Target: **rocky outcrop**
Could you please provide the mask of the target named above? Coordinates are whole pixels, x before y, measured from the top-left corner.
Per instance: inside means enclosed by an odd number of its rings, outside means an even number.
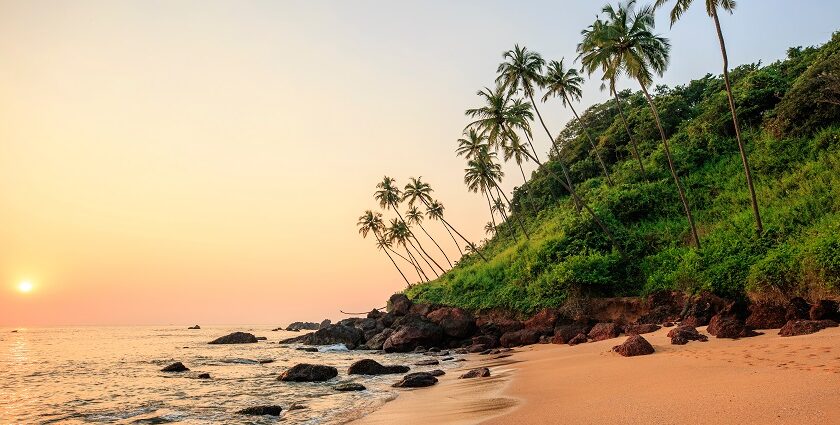
[[[161,369],[162,372],[180,372],[189,371],[190,369],[185,366],[182,362],[175,362]]]
[[[320,382],[335,378],[338,374],[337,368],[323,365],[303,364],[297,364],[283,373],[277,378],[281,381],[298,382]]]
[[[285,330],[289,331],[312,330],[317,330],[321,327],[318,323],[310,322],[293,322],[286,327]]]
[[[785,311],[785,321],[796,320],[810,319],[809,311],[811,307],[806,300],[800,297],[795,297],[790,300],[787,305]]]
[[[337,391],[345,392],[356,391],[362,391],[367,389],[364,385],[357,383],[342,383],[333,387]]]
[[[701,334],[692,326],[681,325],[672,329],[671,329],[667,335],[671,339],[671,343],[675,345],[684,345],[691,341],[697,341],[704,342],[708,341],[708,336]]]
[[[439,360],[435,359],[425,359],[427,360],[422,360],[415,363],[414,364],[414,365],[419,366],[426,366],[437,365],[440,363]]]
[[[350,375],[373,375],[396,374],[409,372],[410,367],[401,365],[385,366],[371,359],[365,359],[354,362],[349,368],[347,373]]]
[[[211,344],[234,344],[253,343],[257,343],[257,338],[253,334],[242,332],[236,332],[220,337],[208,343]]]
[[[708,324],[712,317],[724,309],[726,305],[726,301],[708,292],[704,291],[697,295],[690,297],[686,302],[680,315],[682,319],[682,324],[693,327],[700,326],[704,326]]]
[[[256,406],[250,407],[240,410],[236,412],[237,414],[257,416],[269,415],[270,416],[280,416],[282,411],[282,407],[274,405],[263,405],[261,406]]]
[[[537,331],[542,335],[547,335],[552,334],[557,323],[561,316],[557,309],[547,308],[540,311],[532,317],[524,322],[523,324],[526,329],[532,329]]]
[[[408,314],[411,307],[411,302],[406,295],[402,294],[393,294],[389,299],[387,305],[387,311],[392,313],[398,316],[402,316]]]
[[[399,382],[392,385],[393,387],[402,388],[410,388],[425,387],[433,385],[438,382],[437,378],[427,372],[416,372],[405,375]]]
[[[634,325],[627,325],[624,329],[624,333],[629,336],[634,335],[639,335],[654,332],[662,328],[658,325],[654,324],[636,324]]]
[[[557,326],[554,331],[554,336],[551,343],[560,344],[567,344],[579,334],[587,334],[591,328],[585,324],[579,323],[573,323],[573,324]]]
[[[330,319],[324,319],[319,325],[318,329],[322,329],[332,324],[332,323]]]
[[[598,341],[615,338],[619,336],[621,332],[620,328],[617,324],[613,323],[596,323],[588,333],[588,338],[594,341]]]
[[[745,325],[753,329],[777,329],[782,327],[787,321],[785,318],[786,314],[786,310],[783,306],[771,304],[753,304],[750,308],[750,316],[745,320]]]
[[[309,334],[293,338],[280,341],[281,344],[290,343],[301,343],[309,345],[325,345],[342,344],[346,345],[349,349],[353,349],[364,342],[364,332],[355,327],[337,324],[333,324]]]
[[[760,334],[754,331],[742,321],[732,316],[724,316],[720,314],[713,317],[707,329],[708,333],[719,338],[737,339],[739,338],[756,336]]]
[[[191,326],[186,329],[190,330],[197,330],[201,329],[199,325],[193,325],[195,326]]]
[[[815,333],[823,329],[830,327],[837,327],[838,323],[831,320],[791,320],[782,327],[779,332],[780,336],[785,337],[803,335]]]
[[[512,347],[535,344],[539,341],[541,335],[540,330],[534,329],[526,329],[528,328],[517,331],[504,333],[500,338],[500,345],[503,347]]]
[[[385,342],[395,330],[390,328],[386,328],[366,341],[365,345],[372,350],[381,350]]]
[[[458,379],[469,379],[483,377],[490,377],[490,370],[485,367],[473,369],[461,375]]]
[[[447,307],[443,307],[435,310],[426,315],[428,319],[442,328],[445,335],[454,338],[466,338],[473,334],[475,330],[475,320],[471,314],[460,308]]]
[[[840,322],[840,305],[837,301],[829,300],[820,300],[811,307],[809,314],[811,320],[832,320],[836,322]]]
[[[394,323],[395,330],[387,339],[383,345],[383,349],[387,352],[408,352],[421,345],[426,346],[438,345],[442,339],[444,334],[442,328],[436,324],[421,316],[417,315],[408,315],[400,318]]]
[[[620,345],[615,346],[611,349],[619,354],[626,357],[653,354],[655,351],[653,347],[646,339],[639,335],[632,335]]]
[[[579,334],[572,338],[568,343],[568,345],[572,346],[584,343],[588,342],[587,341],[587,337],[584,333],[579,333]]]

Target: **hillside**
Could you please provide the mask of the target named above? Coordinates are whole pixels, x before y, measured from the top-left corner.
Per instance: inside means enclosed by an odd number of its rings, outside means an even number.
[[[609,186],[581,128],[572,120],[559,135],[563,158],[579,193],[616,236],[615,247],[587,214],[577,212],[568,192],[545,172],[535,171],[525,185],[514,190],[509,220],[480,248],[487,260],[469,254],[440,278],[408,289],[406,295],[419,301],[477,309],[501,307],[527,313],[544,307],[573,306],[581,297],[641,295],[664,289],[694,293],[704,289],[731,298],[773,299],[795,295],[813,297],[840,292],[840,33],[836,33],[823,47],[790,48],[786,59],[766,65],[754,64],[738,66],[731,73],[735,101],[751,165],[764,226],[762,234],[757,234],[722,77],[711,75],[674,87],[657,86],[653,92],[697,226],[701,247],[695,249],[652,115],[641,92],[620,92],[631,135],[638,144],[645,175],[641,171],[613,100],[593,106],[581,114],[608,168],[614,184]],[[518,230],[515,240],[510,233],[520,218],[530,235],[529,240]],[[545,165],[558,174],[562,171],[556,157]]]

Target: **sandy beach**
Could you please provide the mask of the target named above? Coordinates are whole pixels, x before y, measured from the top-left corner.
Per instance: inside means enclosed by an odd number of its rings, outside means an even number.
[[[815,334],[783,338],[777,335],[777,330],[769,330],[757,337],[735,340],[711,338],[708,342],[692,342],[683,346],[670,345],[667,328],[643,336],[657,349],[653,355],[625,358],[611,351],[611,347],[624,341],[625,337],[573,346],[537,345],[519,348],[509,357],[498,359],[475,355],[464,363],[464,370],[480,366],[489,366],[493,375],[489,378],[459,380],[457,371],[450,371],[435,387],[402,392],[398,398],[353,424],[598,424],[611,423],[634,424],[678,424],[693,423],[716,424],[825,424],[840,423],[840,328],[829,328]]]

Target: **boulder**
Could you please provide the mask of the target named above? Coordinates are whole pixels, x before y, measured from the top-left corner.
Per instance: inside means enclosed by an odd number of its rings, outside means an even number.
[[[409,372],[410,367],[401,365],[385,366],[371,359],[363,359],[353,363],[348,369],[348,375],[373,375],[396,374]]]
[[[208,373],[199,373],[197,376],[198,379],[211,379],[211,375]]]
[[[259,340],[252,334],[243,332],[236,332],[220,337],[208,343],[211,344],[232,344],[255,343]]]
[[[267,337],[261,336],[255,338],[259,341],[267,340]]]
[[[460,308],[448,307],[443,307],[435,310],[426,315],[427,319],[440,326],[446,336],[454,338],[464,338],[470,336],[475,330],[475,321],[471,314]]]
[[[750,308],[751,313],[745,322],[745,325],[754,329],[777,329],[782,327],[787,321],[785,318],[786,314],[786,310],[783,306],[771,304],[753,304]]]
[[[394,331],[393,329],[389,328],[385,328],[379,333],[368,339],[365,345],[367,345],[369,349],[374,350],[381,350],[385,342],[388,338]]]
[[[349,349],[353,349],[358,345],[364,342],[364,332],[355,327],[336,324],[331,324],[326,327],[309,334],[294,338],[281,341],[279,343],[293,343],[298,342],[309,345],[322,345],[345,344]]]
[[[188,371],[191,369],[189,369],[181,362],[175,362],[161,369],[162,372],[181,372]]]
[[[838,323],[831,320],[791,320],[784,325],[779,331],[779,335],[783,337],[811,334],[819,331],[828,327],[837,327]]]
[[[347,392],[350,391],[362,391],[367,389],[364,385],[357,383],[342,383],[333,387],[337,391]]]
[[[405,375],[399,382],[392,385],[393,387],[402,388],[408,388],[425,387],[433,385],[439,381],[431,373],[425,372],[416,372]]]
[[[436,345],[442,340],[443,334],[443,329],[436,324],[421,316],[412,315],[402,317],[395,322],[395,330],[386,340],[383,345],[383,349],[387,352],[408,352],[421,345],[429,346]]]
[[[514,332],[508,332],[502,335],[500,339],[500,344],[504,347],[511,347],[535,344],[539,341],[540,335],[540,331],[535,329],[524,329]]]
[[[523,329],[524,325],[520,321],[515,319],[510,312],[499,310],[491,310],[482,313],[476,316],[476,325],[480,329],[481,334],[499,337],[505,333],[510,332],[514,332]]]
[[[708,333],[719,338],[737,339],[739,338],[756,336],[760,334],[752,330],[753,329],[737,318],[730,316],[724,316],[720,314],[713,317],[707,329]]]
[[[311,322],[293,322],[287,326],[285,330],[290,331],[311,330],[315,330],[319,329],[320,324]]]
[[[282,407],[274,405],[263,405],[261,406],[256,406],[250,407],[240,410],[236,412],[238,414],[259,416],[267,415],[272,416],[280,416],[282,411]]]
[[[590,329],[586,324],[580,323],[573,323],[575,324],[557,326],[554,331],[554,335],[552,342],[556,344],[567,344],[580,333],[587,334]]]
[[[303,364],[298,364],[287,370],[278,377],[278,380],[282,381],[299,382],[319,382],[328,380],[334,378],[339,374],[335,367],[321,365]]]
[[[588,342],[587,341],[587,337],[584,333],[580,333],[577,335],[568,342],[568,345],[572,346],[584,343]]]
[[[377,319],[381,317],[383,313],[378,310],[374,308],[367,314],[367,318],[372,319]]]
[[[691,341],[699,341],[704,342],[708,341],[708,336],[701,334],[692,326],[681,325],[672,329],[671,329],[667,335],[671,339],[671,343],[675,345],[684,345]]]
[[[623,344],[612,347],[614,351],[623,356],[627,357],[651,354],[655,352],[653,346],[644,338],[638,334],[634,334],[627,338]]]
[[[493,348],[499,345],[499,341],[498,337],[491,335],[480,335],[474,336],[471,340],[471,345],[483,345],[487,348]]]
[[[786,307],[785,312],[785,318],[786,322],[792,320],[810,319],[809,311],[811,307],[806,300],[800,297],[793,297],[789,302]]]
[[[690,297],[685,303],[680,316],[684,325],[694,327],[707,325],[713,316],[723,310],[726,304],[724,300],[709,292],[703,291],[700,294]]]
[[[588,334],[589,338],[594,341],[598,341],[615,338],[619,336],[621,332],[620,328],[617,324],[613,323],[596,323],[592,328]]]
[[[658,325],[654,324],[637,324],[633,325],[626,325],[624,333],[629,336],[634,335],[639,335],[654,332],[662,328]]]
[[[322,329],[328,326],[332,323],[330,319],[324,319],[319,325],[318,329]]]
[[[387,311],[393,313],[397,316],[402,316],[408,314],[412,304],[411,302],[405,294],[399,294],[399,293],[391,296],[388,301],[387,306]]]
[[[431,304],[423,303],[413,303],[409,309],[408,314],[412,314],[421,316],[425,316],[431,312],[435,308]]]
[[[192,330],[196,330],[201,329],[199,325],[193,325],[195,326],[191,326],[186,329]]]
[[[428,372],[431,375],[436,377],[440,376],[445,375],[445,373],[444,371],[439,369],[435,369]]]
[[[537,313],[532,317],[524,322],[523,324],[526,329],[531,329],[538,330],[541,334],[545,335],[553,333],[555,326],[560,318],[560,314],[557,309],[545,308]]]
[[[840,322],[840,306],[837,301],[829,300],[820,300],[811,307],[809,314],[811,320],[832,320],[836,322]]]
[[[482,344],[473,344],[467,348],[467,352],[470,353],[479,353],[489,349],[486,345]]]
[[[482,377],[490,377],[490,370],[485,367],[473,369],[461,375],[458,379],[468,379]]]
[[[679,320],[680,316],[681,310],[685,302],[685,296],[682,292],[676,291],[663,291],[652,292],[647,298],[645,304],[647,308],[647,312],[641,315],[635,323],[646,324],[650,323],[657,324],[669,321]]]
[[[435,359],[428,359],[426,360],[422,360],[415,363],[414,364],[414,365],[419,366],[426,366],[437,365],[440,363],[439,360]]]

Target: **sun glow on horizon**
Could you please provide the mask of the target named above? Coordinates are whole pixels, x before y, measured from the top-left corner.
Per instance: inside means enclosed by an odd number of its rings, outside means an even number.
[[[34,287],[34,286],[30,281],[24,280],[26,281],[21,281],[17,286],[17,290],[22,293],[28,293],[32,291]]]

